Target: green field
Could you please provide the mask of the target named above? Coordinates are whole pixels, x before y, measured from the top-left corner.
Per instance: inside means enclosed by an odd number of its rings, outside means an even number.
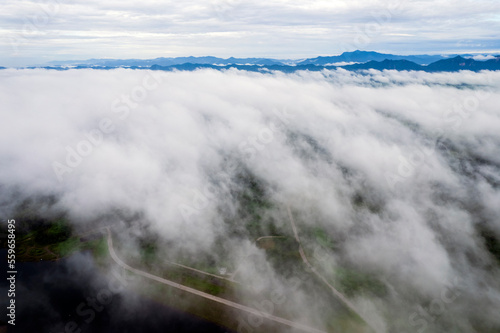
[[[16,234],[16,260],[20,262],[29,262],[45,260],[58,260],[79,251],[88,250],[93,252],[98,257],[108,254],[104,236],[98,233],[94,235],[92,240],[88,240],[77,235],[72,235],[72,230],[68,221],[63,219],[58,219],[54,221],[46,221],[42,224],[37,226],[32,230],[24,233],[22,231]],[[1,245],[6,247],[6,244]]]

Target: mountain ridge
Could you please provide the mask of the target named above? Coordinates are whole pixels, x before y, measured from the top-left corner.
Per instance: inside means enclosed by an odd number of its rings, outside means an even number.
[[[311,65],[309,64],[325,66],[335,63],[350,62],[356,62],[365,63],[370,61],[397,60],[406,60],[414,62],[421,65],[425,65],[440,60],[447,59],[457,55],[444,56],[442,55],[428,55],[424,54],[418,55],[398,55],[367,51],[356,50],[351,52],[344,52],[340,55],[326,56],[296,60],[287,60],[257,57],[243,58],[238,58],[234,57],[224,58],[209,56],[167,57],[160,57],[152,59],[94,59],[82,60],[52,61],[47,63],[47,66],[80,65],[121,66],[132,66],[145,67],[155,65],[166,66],[190,63],[218,65],[242,65],[246,64],[259,65]],[[462,55],[471,57],[473,55]]]
[[[232,68],[251,71],[269,71],[276,70],[286,72],[294,72],[300,70],[318,71],[324,69],[334,69],[341,68],[352,71],[373,69],[378,70],[418,71],[433,72],[451,72],[463,70],[477,71],[486,70],[500,70],[500,56],[496,55],[493,59],[483,60],[474,60],[471,55],[459,55],[452,57],[421,55],[415,55],[403,56],[379,53],[372,51],[359,51],[345,52],[338,56],[320,57],[294,61],[290,60],[281,60],[266,58],[236,58],[232,57],[225,59],[211,56],[201,57],[190,56],[186,57],[146,59],[96,59],[68,61],[52,61],[46,66],[32,66],[26,68],[41,68],[57,70],[91,68],[104,70],[118,68],[165,70],[192,70],[203,68],[223,69]],[[428,64],[423,60],[439,59]]]
[[[401,55],[387,54],[370,51],[363,51],[358,50],[351,52],[345,52],[337,56],[322,56],[305,60],[297,64],[310,64],[325,65],[330,63],[343,62],[365,62],[372,61],[395,60],[406,60],[414,62],[421,65],[428,64],[438,60],[444,59],[445,57],[438,55],[406,55],[408,56]]]

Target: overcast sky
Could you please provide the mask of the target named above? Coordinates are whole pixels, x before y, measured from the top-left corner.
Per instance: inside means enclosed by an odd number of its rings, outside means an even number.
[[[36,64],[52,60],[102,58],[146,58],[201,55],[252,57],[297,58],[336,54],[357,49],[406,54],[480,52],[500,52],[500,0],[465,0],[461,1],[443,0],[309,0],[185,0],[181,1],[157,0],[102,0],[2,0],[0,15],[0,66]]]

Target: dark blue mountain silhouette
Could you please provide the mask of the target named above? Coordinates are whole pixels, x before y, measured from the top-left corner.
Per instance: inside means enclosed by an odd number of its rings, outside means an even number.
[[[306,65],[316,65],[323,66],[334,63],[341,62],[359,62],[364,63],[370,61],[382,61],[386,59],[393,60],[406,60],[421,64],[427,64],[444,58],[438,55],[412,55],[406,56],[380,53],[372,51],[358,51],[346,52],[336,56],[318,57],[299,61],[281,60],[265,58],[236,58],[232,57],[225,59],[211,56],[197,57],[185,57],[167,58],[163,57],[152,59],[95,59],[83,60],[61,61],[53,61],[48,63],[49,66],[76,65],[111,66],[118,67],[129,67],[133,66],[142,67],[148,67],[154,65],[167,66],[184,64],[188,63],[197,64],[224,65],[242,65],[246,64],[257,65],[285,65],[289,64]]]
[[[493,59],[485,61],[476,61],[472,59],[467,59],[460,56],[455,57],[450,59],[441,60],[433,63],[427,66],[426,70],[430,72],[440,71],[447,72],[463,70],[479,71],[482,70],[500,70],[500,57]]]
[[[390,60],[386,59],[382,61],[370,61],[366,63],[341,66],[322,66],[311,64],[305,64],[293,66],[285,65],[271,65],[267,66],[245,65],[232,65],[220,66],[205,64],[194,64],[190,63],[170,66],[164,66],[154,65],[150,69],[159,70],[193,70],[203,68],[224,69],[233,68],[251,71],[271,71],[275,70],[285,72],[293,72],[301,70],[318,71],[325,69],[329,69],[342,68],[353,71],[372,69],[381,70],[415,71],[436,72],[454,72],[462,70],[478,71],[485,70],[500,70],[500,57],[486,61],[478,61],[457,56],[453,58],[440,60],[427,66],[423,66],[407,60]]]
[[[370,51],[361,51],[357,50],[352,52],[345,52],[337,56],[331,56],[310,58],[296,64],[308,64],[323,65],[341,62],[359,62],[364,63],[370,61],[397,60],[404,60],[411,61],[418,64],[428,64],[438,60],[443,59],[443,57],[439,55],[412,55],[406,56],[400,55],[386,54]]]
[[[122,67],[136,69],[171,70],[193,70],[205,68],[210,68],[219,70],[232,68],[243,70],[260,72],[269,71],[296,72],[300,70],[317,71],[328,69],[343,68],[347,70],[355,71],[371,69],[384,70],[439,72],[453,72],[463,70],[477,71],[486,70],[500,70],[500,56],[486,61],[477,61],[471,58],[466,58],[459,56],[448,58],[437,56],[420,55],[416,56],[402,56],[366,51],[356,51],[352,52],[345,52],[338,56],[313,58],[295,62],[263,58],[232,58],[225,59],[214,57],[194,57],[160,58],[144,60],[138,59],[120,60],[98,59],[91,59],[83,61],[52,62],[47,66],[40,66],[43,68],[57,70],[91,68],[105,70]],[[327,65],[332,63],[345,62],[360,62],[352,65],[336,66]],[[435,58],[439,59],[427,65],[427,61]],[[38,66],[28,68],[39,68]]]
[[[478,71],[485,70],[500,70],[500,57],[485,61],[477,61],[473,59],[467,59],[460,56],[457,56],[452,58],[440,60],[432,63],[427,66],[422,66],[410,61],[402,60],[385,60],[380,62],[376,61],[372,61],[362,64],[355,64],[342,67],[345,69],[352,70],[372,69],[383,70],[398,70],[436,72],[454,72],[462,70]]]
[[[49,63],[49,65],[76,65],[87,66],[91,65],[96,66],[127,67],[149,67],[153,65],[168,66],[190,63],[195,64],[225,65],[236,64],[268,65],[281,64],[283,63],[279,60],[262,58],[235,58],[233,57],[225,59],[209,56],[203,57],[195,57],[192,56],[188,57],[164,58],[148,59],[144,60],[140,59],[96,59],[67,61],[54,61]]]

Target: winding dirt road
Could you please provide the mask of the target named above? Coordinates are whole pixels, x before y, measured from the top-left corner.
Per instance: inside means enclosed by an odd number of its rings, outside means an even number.
[[[204,298],[230,307],[236,309],[258,316],[263,317],[281,324],[308,332],[319,333],[326,333],[326,332],[313,328],[279,317],[259,311],[253,308],[218,297],[192,288],[180,284],[131,267],[121,260],[117,255],[114,249],[110,229],[106,227],[107,233],[107,242],[110,255],[113,260],[121,267],[136,274],[155,281]]]
[[[371,328],[375,331],[375,330],[369,323],[366,319],[343,294],[339,291],[327,281],[327,279],[317,272],[317,270],[311,265],[304,252],[301,243],[293,217],[290,210],[289,206],[287,204],[287,210],[290,220],[294,235],[299,245],[299,252],[301,256],[303,261],[313,273],[327,285],[331,290],[334,295],[343,302],[345,306],[346,306],[352,311],[356,314]]]

